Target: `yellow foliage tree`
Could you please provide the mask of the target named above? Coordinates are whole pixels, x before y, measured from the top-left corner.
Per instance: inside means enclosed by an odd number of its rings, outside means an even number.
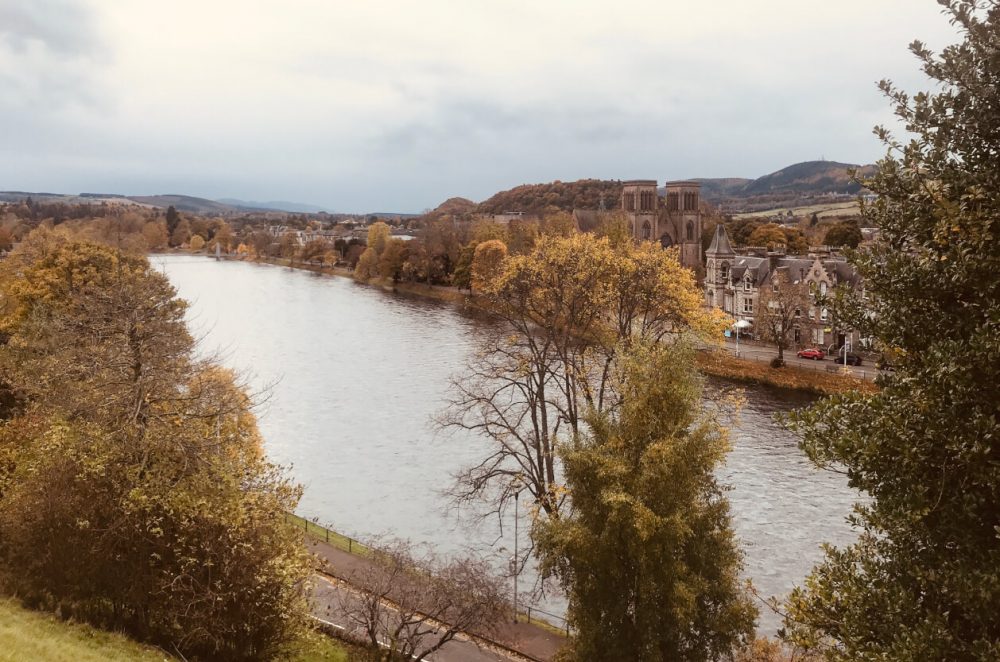
[[[501,272],[503,261],[507,256],[507,247],[502,241],[495,239],[479,243],[475,248],[472,265],[472,287],[477,290],[486,289],[489,285]]]
[[[498,275],[485,281],[481,289],[485,308],[502,321],[495,335],[489,337],[464,375],[456,382],[454,403],[441,422],[446,426],[480,431],[496,442],[496,455],[463,473],[455,495],[469,499],[489,493],[498,495],[495,505],[501,509],[518,489],[528,489],[543,512],[557,513],[564,497],[557,482],[559,439],[576,439],[586,414],[619,407],[621,395],[615,388],[613,368],[621,353],[637,342],[672,343],[682,338],[703,340],[718,339],[727,321],[719,311],[707,311],[693,274],[679,265],[676,250],[664,250],[657,245],[626,242],[615,248],[608,239],[575,232],[567,236],[542,235],[530,254],[507,256]]]
[[[205,239],[200,235],[196,234],[191,237],[190,242],[190,246],[191,250],[198,251],[202,250],[205,245]]]

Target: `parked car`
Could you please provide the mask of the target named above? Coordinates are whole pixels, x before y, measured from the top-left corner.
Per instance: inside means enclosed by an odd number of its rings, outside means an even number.
[[[797,357],[802,358],[816,360],[823,360],[825,354],[821,349],[815,348],[807,348],[797,352]]]
[[[862,366],[862,360],[860,356],[848,351],[846,354],[846,364],[856,366]],[[841,347],[839,351],[829,353],[830,358],[836,362],[841,364],[845,364],[845,348]]]

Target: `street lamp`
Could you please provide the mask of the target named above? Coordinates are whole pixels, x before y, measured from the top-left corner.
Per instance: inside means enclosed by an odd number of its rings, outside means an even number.
[[[750,323],[745,320],[737,320],[733,325],[736,331],[736,357],[739,358],[740,356],[739,341],[740,335],[740,331],[748,328],[751,326]]]
[[[518,582],[519,568],[518,545],[518,526],[519,512],[518,508],[519,502],[519,490],[515,492],[515,521],[514,525],[515,535],[514,549],[513,568],[514,597],[513,598],[513,623],[517,625],[517,604]]]

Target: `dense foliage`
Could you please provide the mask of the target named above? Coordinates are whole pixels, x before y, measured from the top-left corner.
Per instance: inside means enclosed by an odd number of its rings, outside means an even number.
[[[912,139],[898,144],[885,129],[877,130],[891,150],[867,185],[879,197],[863,211],[882,231],[882,242],[856,258],[868,298],[844,311],[849,319],[899,357],[894,376],[884,379],[879,394],[830,398],[793,419],[810,457],[821,466],[837,465],[870,500],[857,507],[854,519],[862,531],[856,544],[827,551],[825,559],[790,599],[787,638],[823,652],[830,660],[995,660],[1000,658],[1000,402],[995,388],[1000,378],[1000,154],[1000,2],[941,2],[965,40],[935,55],[917,41],[911,46],[928,76],[939,83],[936,92],[909,96],[885,81],[882,85]]]
[[[183,319],[185,307],[165,278],[142,257],[42,230],[30,235],[0,268],[0,374],[11,397],[0,427],[0,586],[35,605],[133,635],[189,657],[218,660],[269,659],[298,638],[305,625],[304,585],[310,566],[298,538],[284,523],[284,513],[295,507],[300,490],[264,459],[250,398],[230,373],[197,358]]]
[[[535,534],[544,569],[559,576],[570,598],[569,620],[577,631],[572,644],[574,659],[631,662],[716,660],[742,646],[753,634],[756,610],[740,584],[741,552],[732,530],[728,502],[714,476],[729,447],[725,430],[701,410],[701,382],[695,370],[691,351],[675,344],[671,348],[635,346],[618,367],[621,408],[589,416],[590,432],[564,448],[564,472],[573,507],[568,515],[539,522]]]
[[[560,211],[571,212],[575,209],[600,209],[603,201],[605,210],[618,208],[621,192],[621,181],[587,179],[574,182],[564,182],[558,181],[541,184],[525,184],[506,191],[499,192],[477,206],[477,212],[489,214],[500,214],[510,211],[516,211],[531,214],[549,214]]]

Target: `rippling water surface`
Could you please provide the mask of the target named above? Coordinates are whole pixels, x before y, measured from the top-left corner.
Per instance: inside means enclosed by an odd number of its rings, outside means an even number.
[[[474,436],[458,437],[435,434],[429,419],[442,408],[450,376],[460,370],[473,348],[483,323],[463,314],[450,305],[358,285],[347,279],[276,267],[185,256],[159,256],[154,259],[191,307],[188,317],[193,332],[202,338],[204,351],[219,351],[226,365],[248,373],[256,388],[270,387],[270,398],[260,413],[260,424],[270,458],[287,466],[306,489],[299,512],[362,539],[386,533],[428,543],[446,551],[468,546],[493,549],[501,557],[514,542],[508,527],[500,540],[494,522],[472,530],[448,511],[442,492],[457,469],[479,457],[486,444]],[[782,595],[801,580],[820,555],[820,542],[845,543],[854,537],[844,520],[856,495],[839,475],[814,470],[792,437],[773,422],[773,414],[808,404],[810,399],[799,394],[752,386],[745,391],[746,405],[732,433],[733,450],[720,476],[729,487],[736,529],[747,548],[747,573],[764,595]],[[762,613],[762,629],[774,630],[775,618]],[[558,599],[544,603],[558,609]]]

